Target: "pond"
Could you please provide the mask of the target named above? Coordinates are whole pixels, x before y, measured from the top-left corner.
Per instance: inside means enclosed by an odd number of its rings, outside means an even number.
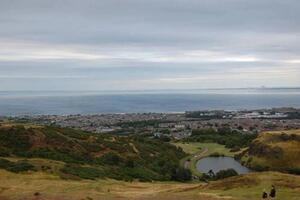
[[[198,161],[196,165],[198,171],[202,173],[206,173],[211,170],[215,173],[219,172],[221,170],[225,170],[231,168],[235,170],[238,174],[245,174],[250,172],[250,170],[246,167],[240,164],[238,161],[234,160],[234,158],[230,157],[206,157],[199,160]]]

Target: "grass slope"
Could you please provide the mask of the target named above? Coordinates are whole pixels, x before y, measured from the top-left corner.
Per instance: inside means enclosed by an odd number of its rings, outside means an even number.
[[[296,172],[300,174],[300,130],[291,130],[287,131],[281,131],[265,132],[260,134],[259,137],[252,142],[249,147],[241,156],[242,162],[248,166],[255,169],[262,170],[272,170]]]
[[[246,175],[234,177],[219,181],[212,182],[208,184],[204,184],[164,182],[143,183],[141,182],[126,182],[107,179],[108,180],[83,180],[79,181],[71,180],[63,180],[57,176],[48,174],[41,172],[14,174],[0,169],[0,198],[9,200],[24,199],[37,199],[34,194],[39,193],[38,199],[52,200],[92,200],[116,200],[120,199],[129,200],[171,200],[175,199],[198,200],[219,200],[223,199],[242,200],[255,200],[260,199],[261,193],[264,188],[269,189],[272,184],[276,185],[278,193],[278,199],[283,200],[298,200],[300,197],[300,176],[285,174],[274,172],[251,173]]]

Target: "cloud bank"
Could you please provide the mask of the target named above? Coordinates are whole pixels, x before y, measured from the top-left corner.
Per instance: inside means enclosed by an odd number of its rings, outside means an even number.
[[[258,87],[262,86],[275,87],[283,86],[288,87],[300,86],[300,2],[296,0],[221,0],[153,0],[149,1],[137,0],[25,0],[0,0],[0,90],[132,90],[155,89],[178,89],[248,87]]]

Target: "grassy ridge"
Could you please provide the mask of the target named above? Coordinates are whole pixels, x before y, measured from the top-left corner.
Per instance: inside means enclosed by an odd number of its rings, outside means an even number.
[[[288,131],[281,131],[265,132],[259,135],[259,137],[252,142],[247,150],[240,155],[241,161],[246,165],[257,170],[274,170],[295,173],[300,174],[300,130],[290,130]]]
[[[48,127],[42,127],[15,125],[6,125],[0,126],[0,156],[8,158],[16,158],[27,159],[28,164],[33,164],[36,169],[60,174],[63,178],[75,178],[77,177],[87,179],[106,178],[112,178],[120,180],[129,180],[138,179],[142,181],[161,180],[161,181],[174,180],[186,180],[185,173],[179,166],[179,161],[187,155],[179,148],[161,141],[136,136],[126,137],[120,137],[102,134],[95,134],[66,128]],[[41,166],[30,162],[34,158],[42,158],[48,160],[59,161],[63,163],[59,168],[53,166],[46,162]]]

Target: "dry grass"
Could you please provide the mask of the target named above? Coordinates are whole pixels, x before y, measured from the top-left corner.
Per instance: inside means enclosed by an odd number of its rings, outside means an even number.
[[[226,195],[233,194],[237,199],[246,200],[252,200],[259,199],[263,189],[270,190],[271,185],[275,185],[277,189],[278,195],[278,199],[283,200],[300,200],[300,176],[298,176],[276,172],[264,172],[262,173],[251,173],[246,175],[235,177],[230,178],[223,180],[215,182],[206,186],[210,191],[215,191],[216,194],[221,194]]]
[[[283,135],[289,136],[293,135],[300,136],[300,130],[285,130],[283,131],[275,131],[265,132],[261,133],[259,137],[254,140],[254,144],[259,145],[259,144],[266,145],[272,149],[276,148],[282,150],[282,154],[280,157],[272,155],[251,155],[252,159],[251,166],[259,165],[264,166],[268,166],[272,169],[296,168],[300,168],[300,139],[283,139]],[[246,156],[243,160],[249,159]]]
[[[28,123],[20,123],[8,121],[4,121],[6,122],[0,122],[1,129],[2,128],[11,128],[17,126],[22,126],[26,129],[31,128],[41,128],[44,126]]]
[[[156,182],[150,183],[132,182],[132,183],[113,180],[100,180],[94,181],[86,180],[78,181],[62,180],[56,176],[38,172],[34,173],[18,174],[10,173],[6,171],[0,170],[0,196],[7,200],[24,199],[71,200],[115,200],[122,199],[127,200],[131,199],[136,200],[169,200],[173,199],[198,200],[219,200],[223,199],[246,200],[252,200],[259,199],[261,192],[264,188],[269,188],[271,184],[275,184],[278,189],[278,194],[281,200],[299,200],[300,188],[300,176],[296,176],[285,174],[271,172],[261,173],[252,173],[247,175],[230,178],[220,181],[213,182],[209,184],[205,184],[164,182]],[[35,197],[37,191],[39,195]]]
[[[134,199],[144,197],[163,196],[163,194],[175,194],[186,193],[200,186],[197,184],[166,183],[150,183],[132,182],[132,183],[113,180],[104,180],[92,181],[88,180],[76,181],[72,181],[62,180],[56,176],[43,173],[18,174],[10,173],[6,171],[0,170],[0,196],[12,199],[28,198],[33,197],[34,193],[38,192],[45,198],[52,198],[56,197],[64,199],[84,199],[88,197],[95,199]]]

